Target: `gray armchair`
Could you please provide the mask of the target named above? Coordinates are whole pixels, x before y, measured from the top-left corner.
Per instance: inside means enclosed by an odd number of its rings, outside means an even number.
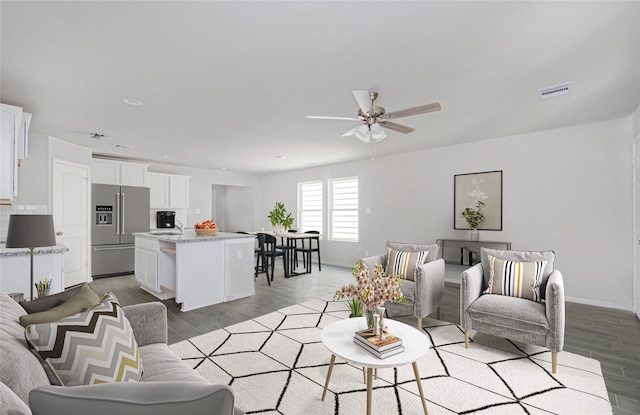
[[[443,298],[445,272],[444,261],[441,257],[439,246],[435,244],[429,244],[425,245],[393,242],[387,242],[387,247],[395,250],[412,252],[423,251],[428,251],[426,263],[417,267],[414,282],[405,278],[401,287],[401,291],[407,298],[407,304],[389,302],[385,304],[386,309],[390,316],[411,314],[417,318],[417,328],[422,331],[422,319],[430,315],[433,311],[437,311],[437,318],[440,319],[440,306]],[[377,262],[386,268],[387,262],[387,255],[385,254],[361,259],[370,271]]]
[[[558,353],[563,350],[565,320],[563,279],[561,273],[554,268],[555,253],[551,251],[534,252],[530,251],[504,251],[481,248],[481,262],[463,272],[461,276],[460,295],[460,313],[461,325],[465,331],[465,349],[469,346],[469,330],[474,330],[513,340],[545,347],[551,350],[552,362],[552,372],[556,374]],[[483,294],[487,287],[490,276],[489,255],[504,260],[521,262],[548,261],[542,273],[542,281],[540,287],[540,295],[543,301],[537,302],[522,298],[491,294]]]

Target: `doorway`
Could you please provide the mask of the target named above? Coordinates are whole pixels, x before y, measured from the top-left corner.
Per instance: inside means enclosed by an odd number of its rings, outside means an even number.
[[[52,211],[58,242],[66,246],[70,250],[64,254],[64,288],[89,281],[89,232],[88,219],[90,199],[89,186],[89,166],[77,164],[61,160],[53,159],[52,193]]]

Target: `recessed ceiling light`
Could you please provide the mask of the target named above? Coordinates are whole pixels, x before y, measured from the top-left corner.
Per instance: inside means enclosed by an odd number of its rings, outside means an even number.
[[[105,138],[105,135],[100,133],[91,133],[90,136],[94,139],[101,140]]]
[[[133,106],[141,106],[143,105],[142,101],[139,100],[134,98],[126,97],[121,99],[123,100],[122,101],[127,104]]]
[[[225,171],[228,169],[225,167],[220,167],[220,170]]]
[[[133,149],[136,147],[127,145],[119,144],[113,144],[112,147],[117,148],[130,150],[128,149]]]
[[[283,155],[277,155],[276,158],[279,159],[284,159],[287,157]]]
[[[168,155],[162,155],[162,158],[168,159],[173,157],[169,155]]]

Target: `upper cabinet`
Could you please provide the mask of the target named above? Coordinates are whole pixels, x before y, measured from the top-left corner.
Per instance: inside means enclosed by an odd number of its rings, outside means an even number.
[[[95,183],[145,187],[149,187],[148,172],[147,174],[148,165],[146,164],[116,161],[103,159],[92,159],[92,182]]]
[[[150,191],[150,208],[188,208],[188,203],[189,191],[188,186],[189,176],[148,172]]]
[[[1,119],[0,126],[0,204],[11,204],[15,203],[18,193],[18,169],[20,161],[27,157],[28,151],[28,131],[31,120],[31,114],[23,112],[22,108],[3,104],[0,104]]]

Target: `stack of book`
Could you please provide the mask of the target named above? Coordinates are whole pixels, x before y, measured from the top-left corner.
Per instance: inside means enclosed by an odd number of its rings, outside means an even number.
[[[400,338],[389,333],[385,333],[385,339],[380,340],[378,335],[374,335],[372,331],[368,330],[363,330],[355,333],[354,338],[354,342],[368,352],[381,359],[400,353],[405,350]]]

